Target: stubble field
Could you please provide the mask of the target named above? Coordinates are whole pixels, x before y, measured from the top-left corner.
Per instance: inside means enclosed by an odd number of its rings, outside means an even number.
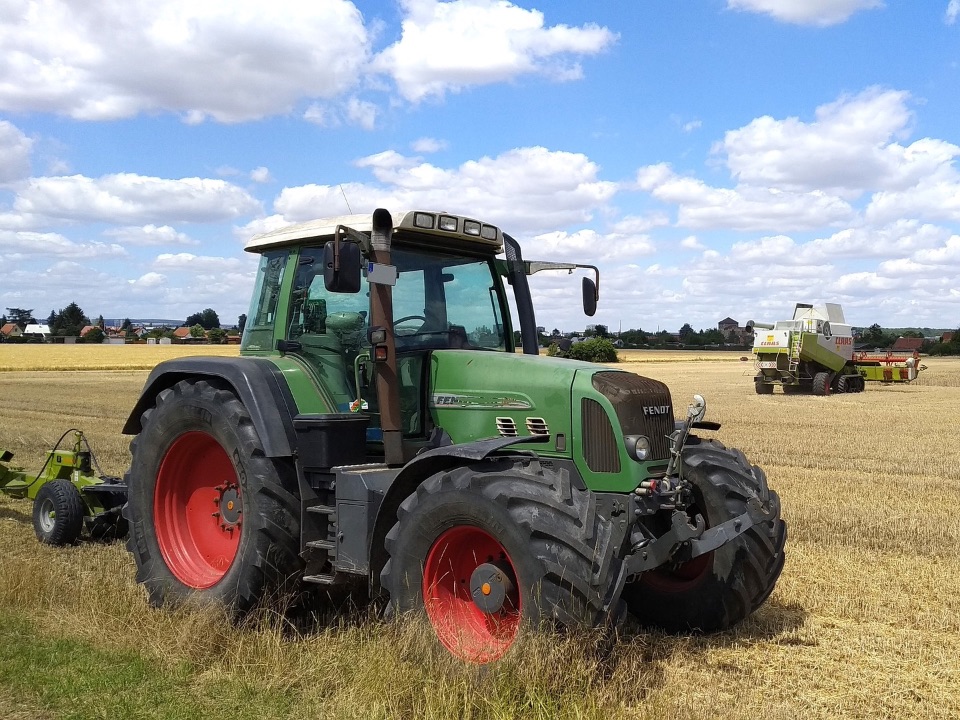
[[[531,636],[500,663],[484,668],[459,665],[434,648],[423,628],[413,623],[386,623],[355,612],[343,620],[294,634],[277,617],[262,617],[239,629],[211,610],[153,611],[133,579],[133,563],[121,544],[50,549],[37,544],[30,525],[30,503],[0,498],[0,718],[342,718],[483,718],[534,717],[621,718],[960,718],[960,444],[956,441],[960,402],[960,360],[931,358],[919,381],[909,386],[871,386],[862,394],[827,397],[754,395],[751,363],[738,360],[742,354],[627,352],[620,367],[668,382],[679,411],[696,391],[708,398],[708,418],[724,423],[717,436],[763,466],[782,500],[789,531],[787,563],[775,593],[761,610],[735,630],[717,635],[670,637],[629,628],[610,649],[595,635]],[[85,430],[106,474],[122,474],[129,460],[128,439],[119,433],[152,365],[178,348],[59,348],[55,361],[42,347],[0,346],[0,447],[14,451],[16,463],[36,472],[46,450],[70,426]],[[235,348],[203,348],[188,351],[237,353]]]

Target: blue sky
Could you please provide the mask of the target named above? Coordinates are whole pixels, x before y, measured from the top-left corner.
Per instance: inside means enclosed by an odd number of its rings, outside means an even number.
[[[164,0],[6,0],[0,13],[0,307],[32,308],[41,318],[75,300],[89,315],[180,318],[211,306],[227,324],[246,311],[256,260],[241,250],[251,235],[289,223],[343,213],[387,209],[446,209],[498,224],[522,242],[527,259],[578,261],[601,266],[601,300],[595,320],[614,328],[708,328],[722,318],[782,320],[797,302],[839,302],[856,325],[957,327],[960,318],[960,0],[645,0],[625,3],[392,0],[350,3],[344,0]],[[532,282],[540,325],[567,330],[584,328],[576,278],[540,274]]]

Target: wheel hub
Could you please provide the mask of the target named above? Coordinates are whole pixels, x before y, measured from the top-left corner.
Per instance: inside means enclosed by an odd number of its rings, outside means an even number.
[[[227,482],[215,488],[218,494],[214,501],[218,509],[213,513],[213,517],[217,518],[221,530],[231,532],[240,526],[242,510],[239,487],[236,483]]]
[[[470,583],[471,596],[475,605],[484,613],[491,614],[499,612],[503,609],[506,598],[515,588],[506,569],[491,562],[480,564],[471,574]]]

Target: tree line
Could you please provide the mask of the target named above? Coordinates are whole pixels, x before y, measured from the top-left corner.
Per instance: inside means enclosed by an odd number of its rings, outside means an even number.
[[[51,311],[43,322],[35,317],[33,309],[10,307],[6,308],[6,313],[0,316],[0,325],[15,324],[23,331],[30,324],[46,324],[54,337],[77,337],[80,342],[101,343],[106,336],[106,328],[102,314],[92,321],[76,302],[72,302],[63,309]],[[222,328],[218,314],[211,307],[187,316],[183,325],[190,327],[192,337],[206,337],[211,343],[223,342],[229,331]],[[144,338],[154,338],[173,337],[174,327],[159,327],[148,330],[139,337]],[[137,339],[133,324],[129,318],[125,318],[120,325],[120,329],[128,339]],[[241,314],[238,319],[238,332],[242,334],[246,320],[246,314]],[[81,337],[81,333],[88,325],[92,327]]]

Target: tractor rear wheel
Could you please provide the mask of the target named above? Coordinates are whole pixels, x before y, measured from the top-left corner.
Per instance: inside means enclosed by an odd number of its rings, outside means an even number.
[[[707,441],[684,449],[683,456],[686,477],[693,485],[694,503],[689,512],[702,514],[708,528],[745,513],[748,500],[755,497],[776,510],[774,519],[753,527],[715,550],[682,563],[662,567],[643,573],[638,580],[626,586],[622,594],[628,608],[641,624],[673,632],[701,631],[710,632],[725,629],[743,620],[763,603],[772,591],[783,568],[786,527],[779,515],[780,500],[776,493],[767,487],[765,475],[761,469],[750,465],[739,451],[725,448],[720,442]]]
[[[141,433],[131,442],[132,463],[127,479],[130,494],[123,513],[131,525],[127,546],[137,562],[137,580],[146,586],[153,605],[175,604],[191,596],[218,602],[237,613],[244,613],[279,590],[302,570],[299,552],[299,503],[295,473],[284,461],[265,457],[259,436],[244,405],[231,390],[219,388],[205,380],[184,380],[158,394],[155,407],[143,412]]]
[[[611,538],[611,523],[596,512],[594,494],[571,487],[569,473],[538,461],[506,459],[442,472],[425,480],[398,509],[398,521],[385,538],[389,559],[380,577],[390,596],[389,611],[424,612],[440,643],[456,656],[469,662],[486,663],[502,657],[516,642],[521,625],[600,626],[620,617],[620,600],[615,601],[613,614],[604,610],[606,598],[620,565]]]
[[[818,372],[813,376],[812,390],[813,394],[819,396],[827,396],[830,392],[830,373],[824,372]]]
[[[44,484],[38,492],[33,504],[33,525],[38,539],[43,543],[56,546],[62,546],[74,543],[80,535],[83,527],[84,511],[84,502],[77,488],[68,479],[58,479]]]

